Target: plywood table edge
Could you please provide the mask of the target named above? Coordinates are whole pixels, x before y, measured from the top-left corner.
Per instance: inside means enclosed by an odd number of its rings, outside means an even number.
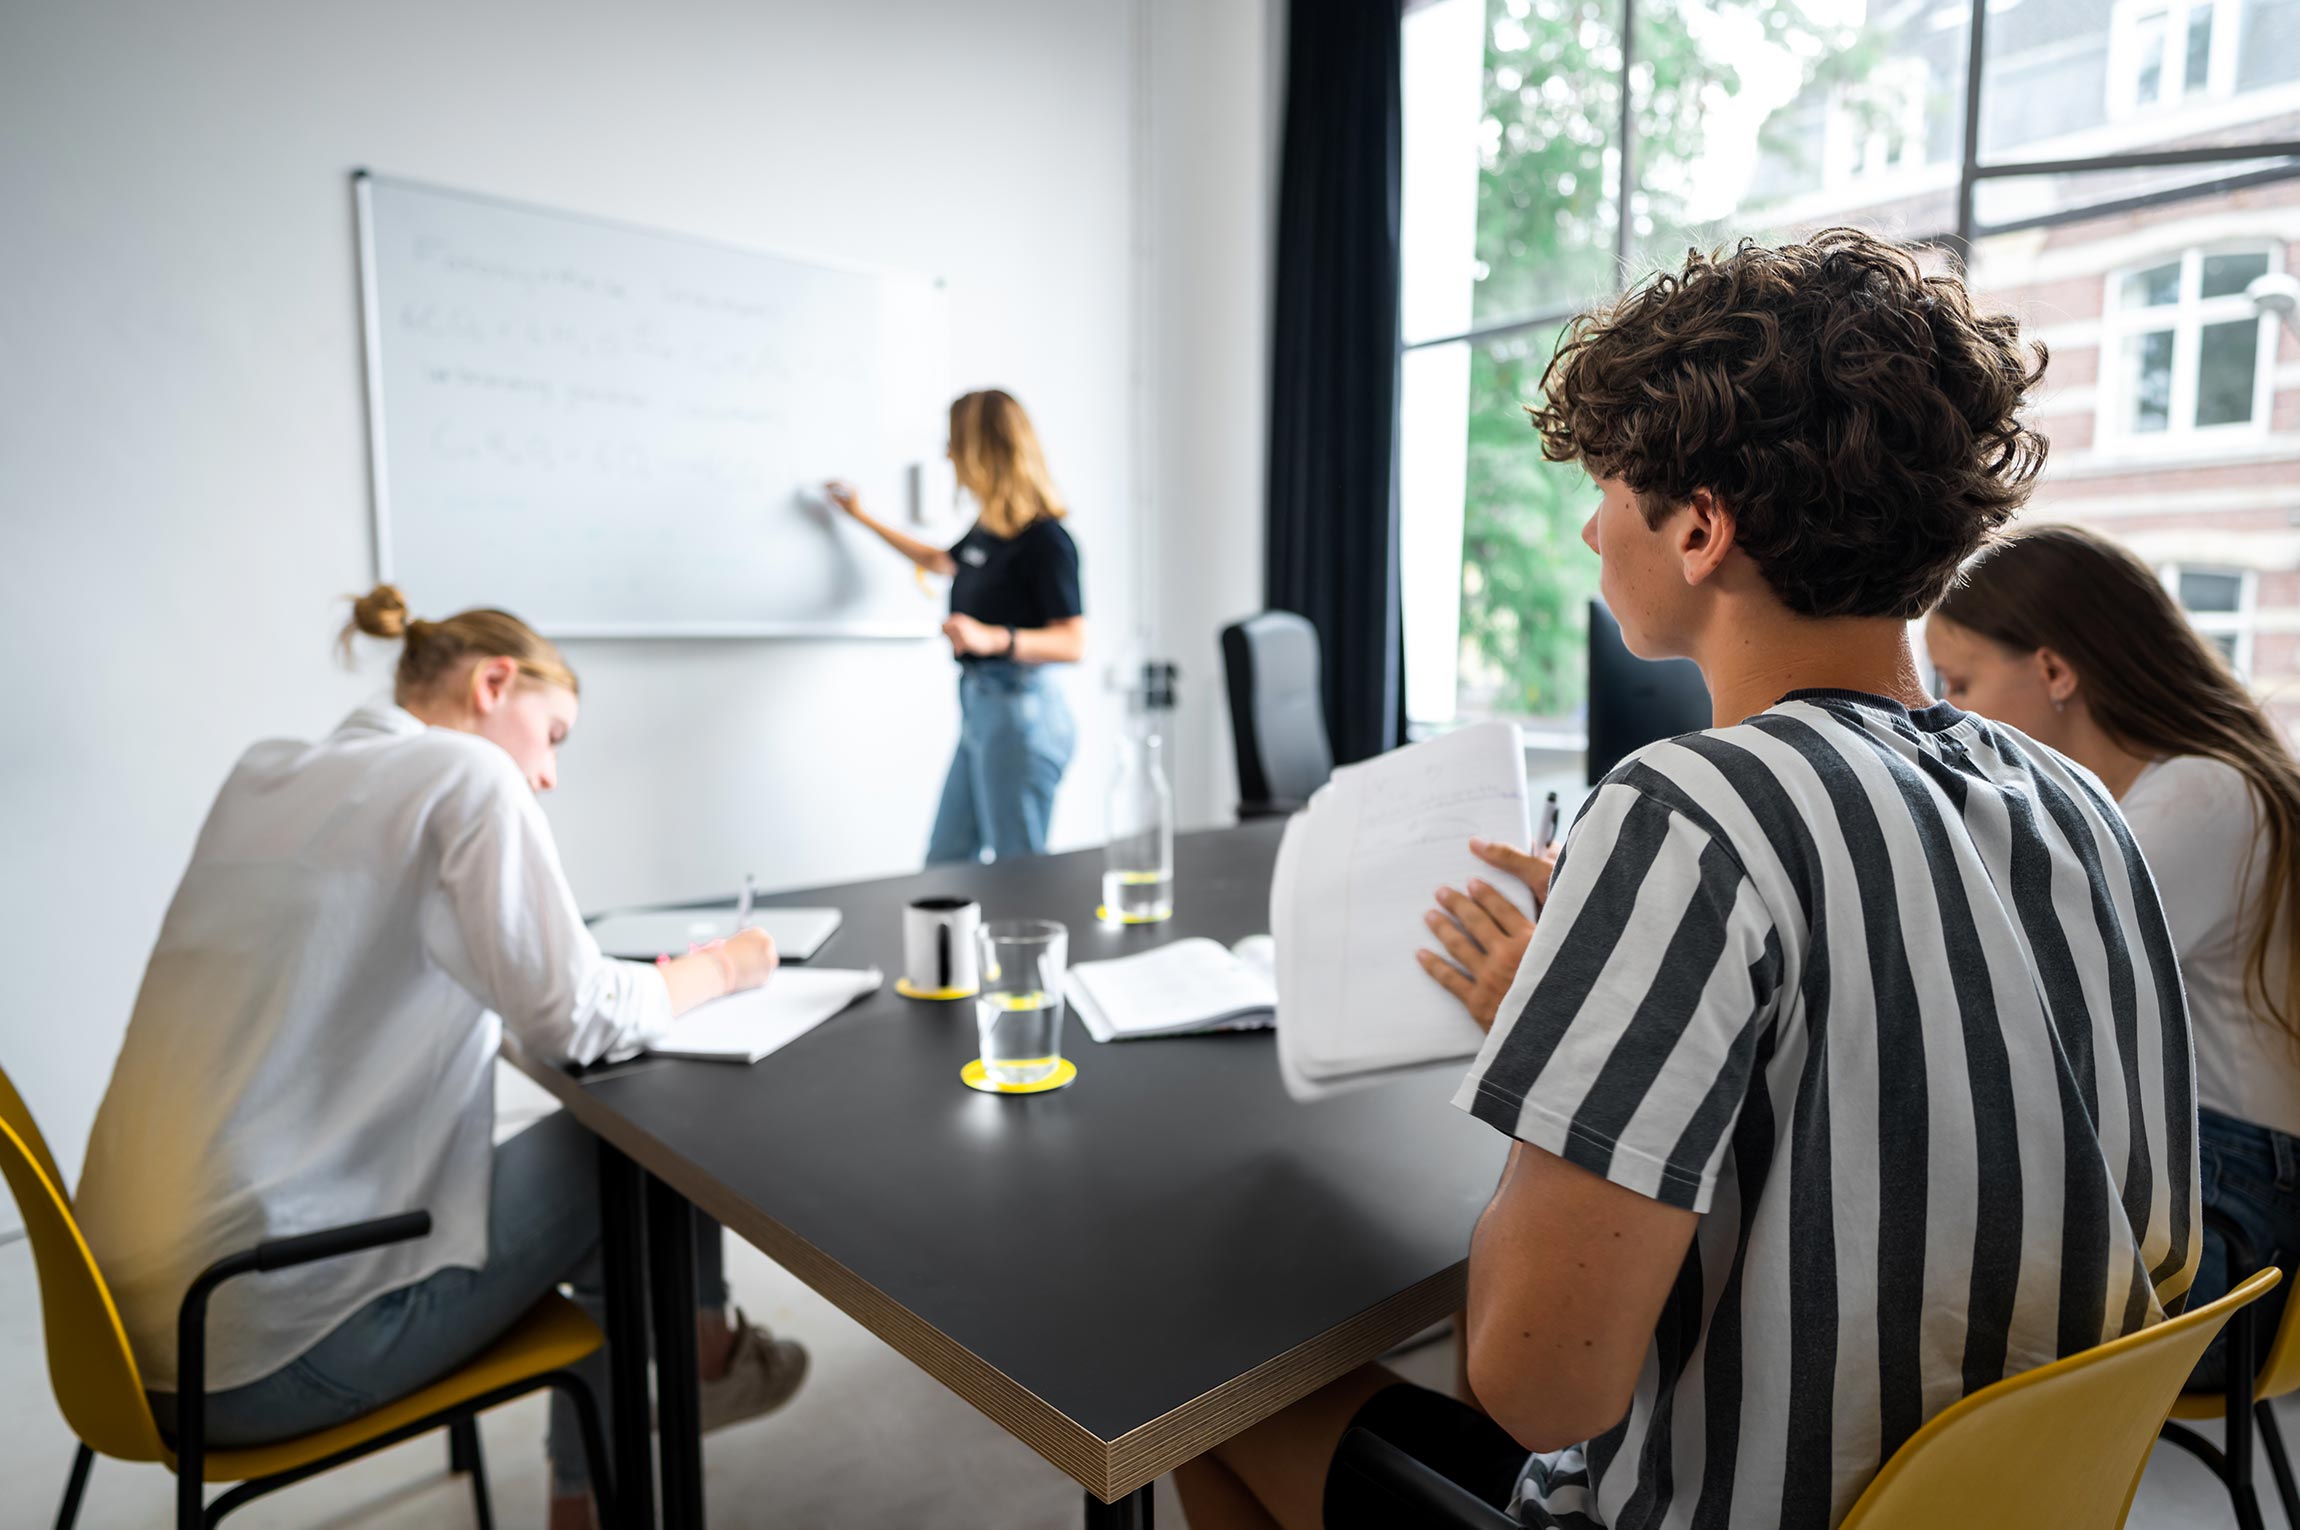
[[[506,1047],[506,1057],[568,1107],[577,1120],[764,1253],[859,1324],[1081,1484],[1098,1491],[1107,1486],[1110,1444],[944,1333],[807,1240],[728,1193],[717,1180],[696,1170],[672,1149],[592,1098],[582,1081],[557,1068],[535,1063]]]
[[[1107,1503],[1120,1498],[1363,1364],[1461,1307],[1466,1295],[1466,1259],[1425,1279],[1114,1440],[1105,1440],[947,1335],[804,1238],[734,1197],[664,1144],[596,1101],[578,1078],[505,1047],[505,1057],[554,1096],[581,1122],[767,1255],[852,1319]]]
[[[1466,1298],[1466,1259],[1362,1311],[1234,1379],[1122,1435],[1109,1445],[1109,1492],[1102,1494],[1106,1502],[1144,1485],[1388,1351],[1398,1343],[1460,1309]]]

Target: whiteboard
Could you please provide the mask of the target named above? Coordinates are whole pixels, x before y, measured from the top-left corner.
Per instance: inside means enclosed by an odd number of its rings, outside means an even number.
[[[422,614],[501,606],[557,637],[916,636],[936,630],[943,602],[903,558],[814,496],[824,478],[851,479],[881,520],[917,518],[944,470],[946,321],[940,284],[922,278],[823,265],[363,173],[356,175],[377,563]]]

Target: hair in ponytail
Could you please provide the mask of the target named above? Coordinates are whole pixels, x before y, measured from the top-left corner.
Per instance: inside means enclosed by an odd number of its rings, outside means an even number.
[[[497,609],[477,608],[434,622],[413,617],[399,588],[381,583],[366,595],[352,597],[352,612],[337,641],[345,661],[349,663],[355,633],[404,643],[395,676],[395,699],[402,704],[430,695],[468,659],[512,658],[523,675],[579,693],[578,680],[557,649],[517,617]]]

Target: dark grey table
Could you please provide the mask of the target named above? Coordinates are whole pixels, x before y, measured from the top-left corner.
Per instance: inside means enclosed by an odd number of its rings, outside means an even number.
[[[1453,1077],[1404,1081],[1304,1107],[1284,1094],[1269,1032],[1097,1045],[1069,1018],[1063,1043],[1080,1076],[1058,1093],[1002,1098],[966,1090],[958,1072],[978,1052],[972,1005],[899,998],[901,908],[925,894],[972,894],[989,917],[1054,917],[1069,925],[1073,962],[1118,955],[1191,934],[1229,941],[1267,928],[1267,892],[1281,826],[1268,822],[1177,839],[1177,916],[1163,925],[1112,930],[1097,923],[1099,851],[924,873],[761,900],[841,906],[845,922],[815,963],[884,968],[890,987],[754,1067],[648,1058],[584,1074],[527,1068],[601,1139],[612,1348],[620,1356],[644,1353],[643,1284],[652,1284],[664,1520],[675,1528],[702,1524],[699,1436],[694,1421],[691,1206],[702,1207],[1083,1485],[1089,1524],[1147,1526],[1153,1479],[1459,1308],[1469,1233],[1498,1175],[1505,1144],[1448,1103]],[[623,1364],[613,1382],[619,1515],[628,1524],[652,1523],[644,1370]]]

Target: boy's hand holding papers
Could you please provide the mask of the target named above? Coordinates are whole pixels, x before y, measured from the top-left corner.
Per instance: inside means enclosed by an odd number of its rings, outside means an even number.
[[[1279,1046],[1282,1075],[1295,1098],[1308,1099],[1412,1069],[1467,1061],[1483,1041],[1483,1027],[1407,958],[1432,935],[1424,919],[1430,889],[1486,880],[1493,895],[1523,909],[1534,901],[1510,861],[1472,854],[1473,837],[1494,846],[1526,844],[1532,837],[1521,740],[1514,724],[1496,723],[1471,727],[1340,770],[1287,827],[1272,888],[1272,924],[1278,952]],[[1473,940],[1481,971],[1508,959],[1498,932],[1493,948]],[[1453,975],[1474,992],[1479,981],[1458,971]]]
[[[1448,886],[1437,890],[1439,908],[1425,912],[1424,921],[1453,960],[1424,948],[1415,954],[1426,971],[1461,1003],[1481,1029],[1490,1029],[1501,1001],[1512,984],[1534,931],[1534,919],[1504,892],[1481,878],[1470,878],[1465,893]],[[1536,910],[1546,898],[1549,877],[1557,858],[1554,845],[1532,855],[1511,846],[1473,838],[1468,845],[1473,854],[1528,887]]]

